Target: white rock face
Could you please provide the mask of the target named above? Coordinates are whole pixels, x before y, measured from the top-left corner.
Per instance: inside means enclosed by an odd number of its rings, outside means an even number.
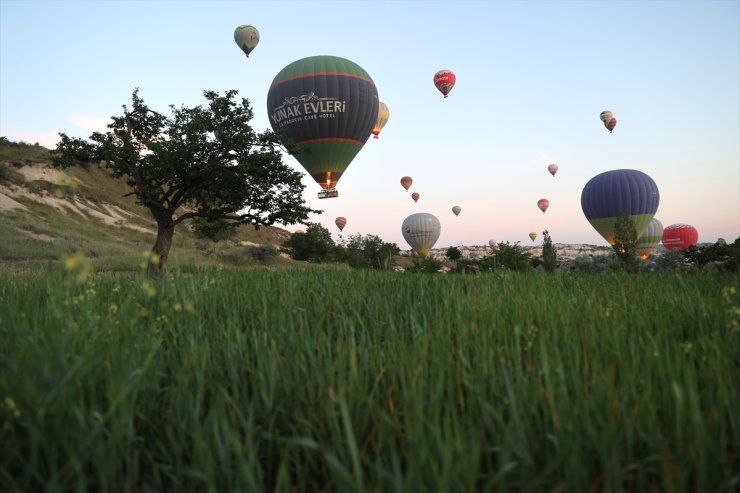
[[[575,244],[553,243],[556,250],[558,261],[562,262],[573,259],[579,256],[593,256],[608,255],[613,251],[611,247],[607,246],[583,244]],[[470,259],[479,259],[485,257],[489,252],[491,248],[487,245],[481,245],[479,246],[458,246],[463,258]],[[524,251],[529,253],[534,257],[542,257],[542,245],[538,246],[521,246]],[[446,260],[445,256],[447,248],[432,249],[429,255],[438,260]]]

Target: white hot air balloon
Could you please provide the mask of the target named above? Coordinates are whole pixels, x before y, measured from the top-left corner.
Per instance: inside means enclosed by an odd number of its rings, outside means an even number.
[[[403,222],[401,227],[403,237],[415,252],[422,257],[426,257],[440,236],[441,230],[441,226],[440,222],[434,215],[427,213],[416,213],[407,217]]]

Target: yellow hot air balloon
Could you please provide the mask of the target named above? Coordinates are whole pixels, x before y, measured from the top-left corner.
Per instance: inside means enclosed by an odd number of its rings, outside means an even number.
[[[375,139],[379,139],[379,134],[386,124],[389,118],[389,110],[386,104],[380,101],[378,116],[372,133]]]
[[[537,233],[533,231],[529,233],[529,236],[532,241],[536,241],[535,240],[537,237]]]

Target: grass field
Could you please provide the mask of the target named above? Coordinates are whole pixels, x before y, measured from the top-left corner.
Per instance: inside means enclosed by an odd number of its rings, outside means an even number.
[[[86,259],[75,257],[59,272],[0,275],[0,491],[240,491],[360,492],[475,491],[736,491],[740,482],[740,278],[729,274],[493,274],[469,276],[366,272],[341,269],[262,269],[173,274],[158,282],[133,274],[90,274]]]

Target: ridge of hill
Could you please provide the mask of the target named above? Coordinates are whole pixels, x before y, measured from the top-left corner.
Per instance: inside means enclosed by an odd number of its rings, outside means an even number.
[[[156,237],[156,224],[148,209],[138,204],[123,178],[114,179],[104,170],[94,167],[75,167],[60,171],[51,166],[48,149],[41,146],[10,142],[0,138],[0,256],[0,262],[34,266],[61,259],[65,256],[79,251],[91,259],[93,264],[112,270],[137,270],[146,252],[150,251]],[[281,246],[290,236],[289,231],[273,226],[262,226],[258,230],[249,225],[238,226],[232,241],[216,243],[196,237],[187,220],[176,228],[170,262],[187,269],[205,266],[242,265],[250,263],[249,247],[263,245]],[[293,262],[286,259],[276,257],[275,262]]]

